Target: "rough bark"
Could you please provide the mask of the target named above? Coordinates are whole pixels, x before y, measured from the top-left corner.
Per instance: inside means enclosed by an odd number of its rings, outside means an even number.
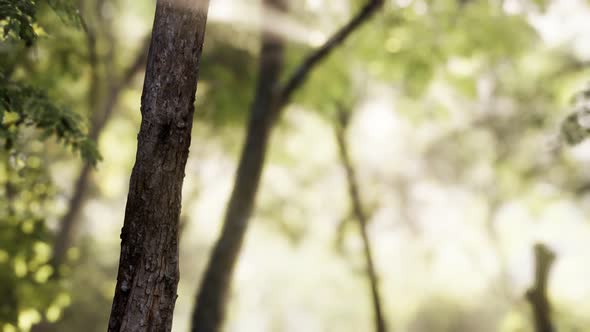
[[[362,205],[361,196],[354,166],[349,153],[346,138],[346,134],[348,126],[349,114],[341,108],[335,130],[335,134],[339,152],[341,163],[345,171],[348,189],[349,198],[352,206],[353,215],[358,223],[363,245],[366,267],[366,272],[371,294],[374,319],[374,330],[377,332],[386,332],[387,330],[385,317],[383,313],[381,296],[379,289],[379,278],[375,267],[371,245],[367,230],[368,219]]]
[[[193,314],[191,332],[215,332],[221,329],[224,318],[227,299],[231,283],[231,279],[254,206],[261,175],[263,170],[268,142],[274,124],[290,100],[293,94],[305,81],[313,69],[319,64],[357,28],[370,17],[383,4],[383,0],[372,0],[347,24],[340,29],[324,44],[304,59],[282,87],[277,86],[282,65],[283,43],[279,36],[273,35],[269,29],[263,29],[262,45],[259,64],[259,75],[255,99],[251,108],[250,118],[232,193],[227,208],[221,233],[215,244],[197,294],[195,308]],[[266,10],[286,11],[286,0],[264,0]]]
[[[554,332],[555,330],[551,317],[551,306],[547,294],[547,287],[550,270],[555,259],[555,254],[548,248],[542,244],[537,244],[534,249],[535,253],[535,278],[534,285],[526,292],[526,297],[532,307],[535,329],[536,332]]]
[[[229,201],[220,236],[214,247],[196,298],[196,307],[192,315],[192,332],[219,331],[223,322],[226,303],[230,286],[232,273],[235,267],[253,208],[263,166],[273,121],[273,108],[275,100],[274,96],[283,66],[284,56],[284,40],[269,29],[263,29],[256,94],[250,110],[250,117],[240,161],[238,167],[232,194]],[[286,5],[285,0],[264,0],[264,8],[265,12],[270,10],[285,11]]]
[[[207,17],[208,0],[159,0],[157,4],[141,103],[142,120],[138,138],[136,160],[131,176],[124,223],[121,234],[121,251],[117,281],[108,331],[171,331],[173,314],[179,277],[178,260],[178,224],[181,207],[181,191],[190,142],[199,65]]]

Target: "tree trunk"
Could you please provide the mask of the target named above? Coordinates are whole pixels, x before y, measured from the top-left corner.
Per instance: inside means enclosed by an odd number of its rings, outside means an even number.
[[[192,319],[192,332],[219,331],[223,323],[225,307],[230,287],[232,273],[237,261],[251,213],[252,213],[263,167],[269,138],[273,124],[275,95],[283,66],[284,54],[284,42],[282,38],[265,28],[262,35],[262,42],[259,61],[258,81],[255,98],[250,111],[250,117],[240,161],[235,179],[234,188],[228,204],[221,234],[214,247],[197,295],[195,308]],[[285,0],[264,0],[264,11],[284,11],[286,7]]]
[[[109,324],[108,331],[171,331],[173,314],[179,277],[178,260],[178,224],[181,207],[181,191],[190,142],[199,65],[207,17],[208,0],[158,0],[156,10],[141,103],[142,120],[138,140],[136,160],[131,176],[124,223],[121,235],[121,251],[117,281]]]
[[[335,48],[343,43],[351,33],[369,19],[375,11],[383,5],[384,0],[370,0],[356,15],[321,46],[304,59],[289,77],[283,87],[279,85],[279,79],[283,64],[283,57],[284,40],[271,32],[272,27],[267,25],[263,30],[262,43],[259,64],[259,74],[255,99],[252,105],[249,123],[232,193],[227,208],[221,233],[215,244],[197,294],[192,320],[191,332],[216,332],[221,329],[224,318],[226,304],[231,283],[231,279],[254,206],[257,192],[264,164],[268,142],[273,126],[297,89],[303,85],[312,70],[318,66]],[[278,14],[286,12],[286,0],[263,0],[264,8],[268,16],[272,11]]]

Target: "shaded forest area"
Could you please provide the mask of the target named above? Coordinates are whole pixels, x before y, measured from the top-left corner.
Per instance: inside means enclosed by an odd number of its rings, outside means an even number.
[[[533,332],[590,331],[590,139],[590,25],[590,2],[583,0],[257,0],[0,0],[0,332],[137,331],[220,331]]]

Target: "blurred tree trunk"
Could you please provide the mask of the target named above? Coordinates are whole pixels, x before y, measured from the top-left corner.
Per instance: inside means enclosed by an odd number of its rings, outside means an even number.
[[[535,278],[534,285],[527,291],[526,296],[531,305],[533,313],[536,332],[554,332],[555,329],[551,319],[551,306],[547,294],[547,287],[550,271],[555,259],[555,254],[543,244],[537,244],[534,249],[535,259]]]
[[[181,206],[181,192],[190,143],[199,65],[204,38],[209,0],[159,0],[157,4],[142,96],[141,107],[142,120],[138,138],[136,160],[131,176],[124,223],[121,235],[121,253],[116,287],[109,324],[108,331],[147,331],[162,332],[171,331],[173,315],[179,278],[178,261],[178,225]]]
[[[221,233],[213,249],[196,297],[195,308],[193,313],[191,332],[215,332],[221,330],[232,276],[254,206],[272,127],[290,100],[294,92],[298,90],[309,76],[310,72],[363,23],[369,19],[375,11],[383,5],[383,0],[370,0],[356,15],[321,46],[306,57],[289,77],[283,86],[279,86],[280,73],[283,65],[284,40],[270,31],[271,27],[269,22],[275,22],[279,20],[266,20],[266,26],[262,33],[262,43],[259,64],[259,74],[255,99],[251,107],[250,118],[232,193],[227,208]],[[273,12],[279,15],[286,11],[286,0],[263,0],[265,17]]]
[[[228,204],[221,234],[214,247],[196,298],[196,306],[192,319],[192,331],[219,331],[222,324],[224,315],[225,304],[230,286],[232,273],[238,257],[254,205],[256,194],[264,164],[268,142],[274,118],[273,104],[283,66],[284,56],[284,41],[282,37],[269,30],[273,27],[268,25],[263,28],[261,47],[259,58],[258,78],[255,97],[250,110],[250,117],[232,194]],[[286,0],[263,0],[264,17],[286,12]]]
[[[370,241],[367,230],[368,218],[362,206],[362,203],[359,186],[357,181],[355,169],[349,153],[346,140],[346,136],[350,114],[341,107],[337,107],[339,108],[338,120],[335,127],[335,134],[340,156],[341,163],[345,171],[348,188],[348,192],[354,217],[359,222],[359,228],[363,244],[366,266],[366,272],[370,288],[374,319],[374,327],[376,332],[386,332],[387,330],[385,317],[383,313],[382,302],[379,287],[379,280],[375,266]]]

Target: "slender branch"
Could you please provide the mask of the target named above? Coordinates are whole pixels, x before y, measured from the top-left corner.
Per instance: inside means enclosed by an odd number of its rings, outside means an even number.
[[[334,50],[338,46],[342,44],[353,32],[365,22],[384,4],[384,0],[370,0],[350,21],[339,30],[322,45],[308,56],[302,62],[289,77],[281,90],[279,91],[276,112],[280,112],[283,107],[288,104],[294,92],[305,82],[312,70]]]
[[[370,284],[374,316],[375,332],[386,332],[387,330],[385,318],[383,312],[380,292],[379,291],[379,282],[373,258],[370,241],[367,230],[368,219],[362,205],[360,194],[359,186],[357,182],[356,174],[346,143],[346,131],[348,126],[349,114],[341,107],[339,107],[338,122],[335,127],[335,133],[340,155],[342,165],[345,169],[349,195],[352,205],[352,211],[356,220],[358,221],[364,247],[364,251],[367,268],[367,276]]]
[[[535,332],[554,332],[555,329],[551,319],[551,306],[547,296],[547,287],[550,270],[555,259],[555,254],[543,244],[537,244],[534,249],[535,253],[535,281],[533,287],[528,290],[525,296],[532,306],[535,324]]]

